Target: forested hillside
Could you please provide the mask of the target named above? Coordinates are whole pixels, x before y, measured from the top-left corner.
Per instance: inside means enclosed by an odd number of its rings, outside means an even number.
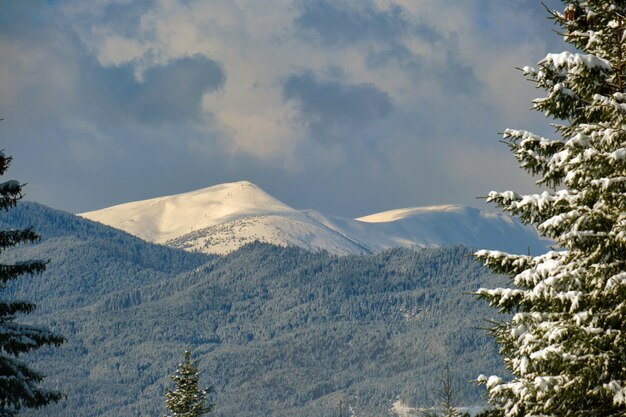
[[[495,284],[501,278],[491,275],[474,261],[469,250],[459,247],[419,251],[399,249],[372,256],[338,256],[252,243],[225,257],[194,254],[150,244],[113,229],[32,203],[24,203],[1,218],[0,228],[32,226],[43,236],[39,244],[18,249],[19,257],[52,259],[44,276],[23,280],[11,290],[13,296],[35,300],[40,308],[26,319],[48,325],[69,339],[63,346],[28,356],[33,365],[47,374],[46,385],[67,392],[68,399],[31,415],[80,416],[156,416],[164,414],[164,390],[186,347],[200,360],[200,373],[205,383],[215,385],[215,416],[330,416],[341,400],[361,416],[384,416],[397,398],[413,406],[434,404],[437,380],[446,363],[450,364],[462,404],[482,403],[480,389],[467,382],[481,373],[501,371],[494,345],[482,329],[489,310],[467,292]]]

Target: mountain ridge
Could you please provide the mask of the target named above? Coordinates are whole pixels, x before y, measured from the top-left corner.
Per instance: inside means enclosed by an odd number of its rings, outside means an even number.
[[[218,185],[185,193],[132,202],[79,214],[79,216],[117,228],[149,241],[187,250],[216,254],[227,254],[248,243],[257,241],[284,246],[294,245],[309,250],[323,250],[335,255],[368,254],[396,247],[420,248],[445,246],[459,244],[471,247],[526,253],[530,247],[535,254],[547,251],[549,242],[541,239],[534,230],[507,215],[459,205],[444,205],[396,209],[352,219],[326,215],[313,210],[297,210],[280,201],[249,181],[240,181]]]
[[[337,256],[293,247],[283,248],[262,243],[250,243],[224,257],[193,253],[147,242],[122,231],[34,203],[21,202],[0,218],[1,229],[18,229],[30,226],[42,237],[38,242],[4,252],[4,262],[28,259],[52,259],[43,275],[16,280],[5,289],[8,298],[32,300],[38,308],[25,319],[31,324],[47,326],[68,339],[62,346],[29,353],[28,363],[48,376],[42,386],[66,392],[67,399],[40,410],[27,411],[29,416],[100,417],[163,415],[165,392],[185,348],[199,361],[203,384],[215,386],[216,417],[288,416],[323,417],[333,414],[340,401],[354,409],[355,415],[366,417],[394,416],[391,403],[397,400],[416,408],[436,403],[437,378],[448,361],[453,367],[461,405],[482,404],[480,388],[466,382],[481,373],[502,371],[496,347],[490,337],[474,327],[484,318],[493,318],[493,311],[468,294],[482,287],[493,287],[504,279],[490,273],[471,257],[471,250],[460,247],[414,250],[399,248],[372,255]]]

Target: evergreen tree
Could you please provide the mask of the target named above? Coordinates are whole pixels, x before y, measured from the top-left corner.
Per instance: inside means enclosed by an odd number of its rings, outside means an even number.
[[[482,289],[477,293],[503,312],[510,313],[510,319],[493,325],[492,332],[499,345],[506,366],[514,377],[506,379],[496,376],[478,378],[486,385],[491,403],[508,416],[625,416],[626,412],[626,97],[624,93],[626,2],[603,0],[565,1],[565,10],[551,12],[552,17],[561,28],[563,39],[577,51],[547,55],[535,68],[525,67],[522,72],[541,89],[546,90],[546,96],[533,101],[534,108],[549,117],[555,130],[555,138],[547,139],[523,130],[506,130],[503,137],[524,170],[539,177],[538,183],[547,190],[530,196],[511,192],[490,192],[488,199],[528,223],[536,226],[541,234],[554,240],[562,250],[549,252],[540,256],[522,256],[490,251],[479,251],[476,256],[493,270],[511,276],[513,288]]]
[[[175,388],[166,392],[166,406],[172,412],[165,417],[199,417],[212,411],[215,405],[211,403],[207,403],[207,396],[213,392],[213,386],[203,390],[199,386],[199,375],[197,367],[197,362],[191,362],[190,356],[190,352],[186,351],[183,363],[179,365],[179,370],[171,377],[175,384]]]
[[[38,408],[62,398],[62,393],[38,388],[36,384],[43,380],[43,376],[32,370],[23,362],[17,359],[20,354],[34,350],[46,345],[60,345],[65,339],[43,328],[15,323],[14,319],[17,314],[27,314],[34,310],[35,304],[25,301],[14,301],[0,300],[0,417],[13,416],[22,408]],[[44,271],[47,262],[38,260],[31,260],[10,264],[0,264],[0,288],[4,288],[9,282],[25,274],[33,275]],[[0,252],[21,243],[34,242],[39,238],[31,229],[0,231]],[[22,184],[14,180],[0,183],[0,209],[7,210],[15,206],[18,200],[22,198]],[[12,159],[0,151],[0,175],[3,175],[8,168]]]

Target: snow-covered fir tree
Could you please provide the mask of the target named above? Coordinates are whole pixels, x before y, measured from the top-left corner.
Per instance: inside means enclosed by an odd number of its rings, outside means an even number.
[[[505,130],[504,137],[523,169],[540,177],[539,182],[547,191],[532,195],[520,195],[511,191],[490,193],[488,199],[536,227],[545,236],[553,239],[562,250],[534,257],[479,250],[477,257],[493,270],[511,276],[513,288],[481,289],[479,295],[504,312],[512,314],[510,320],[494,324],[493,331],[511,378],[481,376],[478,380],[486,385],[491,403],[508,416],[626,416],[626,96],[624,92],[626,65],[626,1],[565,1],[562,10],[551,12],[565,41],[573,46],[570,51],[547,55],[535,68],[525,67],[522,72],[547,94],[533,101],[534,108],[550,118],[555,130],[554,138],[545,138],[523,130]]]
[[[3,298],[0,302],[0,417],[13,416],[22,408],[38,408],[62,398],[61,393],[44,389],[37,386],[43,379],[42,375],[34,371],[18,358],[20,354],[34,350],[46,345],[59,345],[64,341],[63,337],[55,334],[44,328],[16,323],[14,319],[17,314],[25,314],[34,311],[35,304],[25,301],[9,301]],[[11,264],[0,264],[0,288],[4,288],[7,283],[25,274],[30,275],[41,273],[45,269],[46,261],[30,260]],[[0,231],[0,252],[22,243],[33,242],[39,238],[32,229]],[[22,198],[22,184],[14,180],[0,183],[0,209],[7,210],[15,206],[18,200]],[[0,151],[0,175],[3,175],[8,168],[12,159]]]
[[[192,362],[190,356],[190,352],[186,350],[183,362],[171,378],[174,382],[175,386],[174,390],[168,390],[166,394],[166,406],[169,411],[165,417],[198,417],[207,414],[213,410],[214,404],[208,402],[208,395],[213,392],[213,388],[201,389],[199,385],[199,375],[197,366],[197,362]]]

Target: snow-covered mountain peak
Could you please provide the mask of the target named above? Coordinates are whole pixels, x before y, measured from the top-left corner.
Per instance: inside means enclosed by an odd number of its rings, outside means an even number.
[[[414,207],[391,210],[361,217],[356,219],[358,221],[370,223],[383,223],[401,220],[419,215],[424,215],[429,213],[434,214],[446,213],[458,215],[470,211],[474,211],[478,212],[480,210],[460,205],[436,205],[434,206]]]
[[[338,255],[375,252],[394,247],[432,247],[460,244],[470,247],[525,253],[529,248],[534,252],[543,252],[548,244],[538,237],[535,231],[506,215],[458,205],[443,205],[397,209],[353,219],[324,215],[313,210],[294,210],[247,180],[213,186],[181,194],[128,203],[82,214],[86,218],[123,230],[146,240],[192,251],[224,254],[235,250],[244,244],[258,240],[283,246],[294,245],[313,250],[325,250]]]
[[[279,212],[294,212],[291,208],[273,197],[257,186],[247,181],[238,181],[214,186],[180,194],[127,203],[103,209],[80,214],[83,217],[121,229],[147,240],[162,243],[191,232],[238,219],[242,217]]]

